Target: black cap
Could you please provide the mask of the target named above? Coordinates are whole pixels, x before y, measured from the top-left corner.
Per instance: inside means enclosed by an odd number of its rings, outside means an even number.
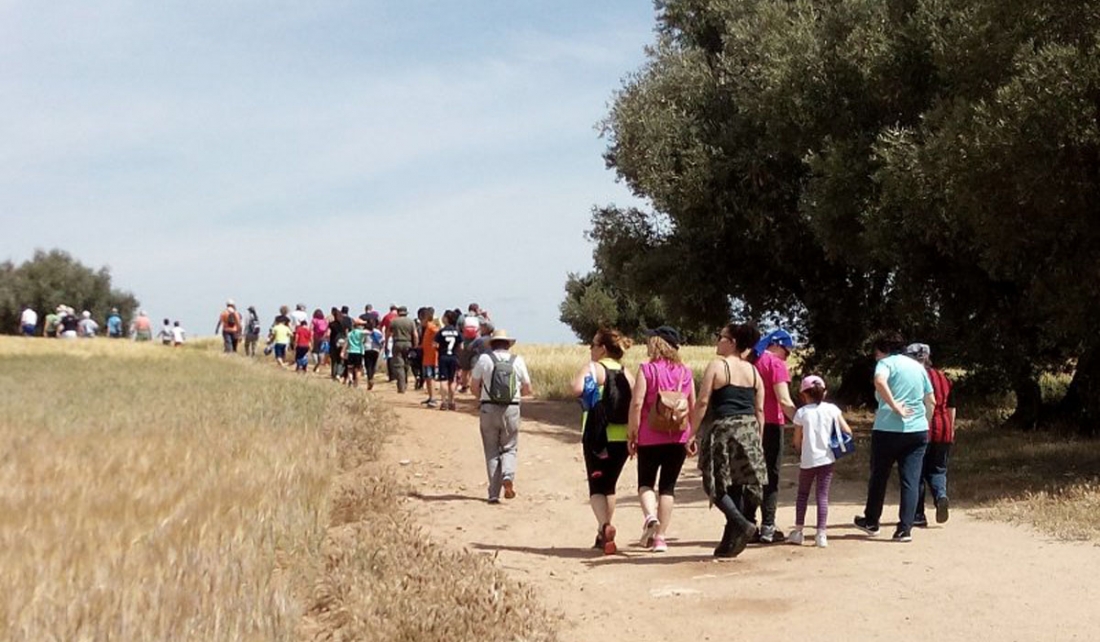
[[[675,349],[678,349],[683,342],[680,333],[673,326],[663,325],[657,328],[646,331],[646,336],[656,336],[661,338],[669,344]]]

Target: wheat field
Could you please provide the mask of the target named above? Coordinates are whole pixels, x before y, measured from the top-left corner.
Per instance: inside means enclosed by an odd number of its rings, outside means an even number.
[[[517,343],[512,351],[523,356],[528,367],[536,394],[541,398],[551,400],[572,399],[571,382],[578,371],[589,363],[589,349],[586,345],[546,344],[529,344]],[[711,346],[685,346],[680,349],[681,357],[693,370],[698,384],[708,363],[716,357],[715,348]],[[635,345],[628,351],[623,360],[625,366],[633,372],[646,358],[646,349],[644,345]]]
[[[264,363],[220,355],[201,343],[186,350],[109,340],[69,341],[1,337],[0,344],[0,569],[0,640],[354,640],[552,639],[553,628],[527,591],[505,580],[484,558],[449,553],[429,544],[398,507],[400,494],[376,459],[384,437],[394,430],[394,416],[364,395],[319,378],[297,377]]]

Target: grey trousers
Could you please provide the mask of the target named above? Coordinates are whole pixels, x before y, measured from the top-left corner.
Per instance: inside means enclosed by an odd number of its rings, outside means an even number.
[[[504,405],[482,404],[480,408],[480,427],[484,450],[489,485],[487,497],[491,500],[498,500],[504,480],[513,480],[515,476],[518,445],[518,436],[520,425],[520,405]]]

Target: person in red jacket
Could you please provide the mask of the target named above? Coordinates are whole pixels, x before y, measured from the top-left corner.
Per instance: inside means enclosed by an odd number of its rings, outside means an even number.
[[[956,410],[952,392],[952,384],[943,372],[932,367],[930,349],[927,344],[915,343],[907,346],[905,354],[924,365],[931,381],[935,397],[935,405],[929,424],[929,441],[923,463],[916,514],[914,526],[925,527],[929,524],[924,510],[926,487],[931,490],[936,511],[936,522],[942,524],[949,520],[949,501],[947,493],[947,473],[949,457],[954,440],[954,430]]]
[[[296,371],[306,375],[308,364],[308,355],[312,345],[313,333],[306,320],[302,319],[299,323],[294,332],[295,358]]]

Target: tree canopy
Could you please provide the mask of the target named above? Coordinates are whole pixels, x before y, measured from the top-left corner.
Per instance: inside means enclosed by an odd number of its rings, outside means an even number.
[[[29,306],[38,312],[40,325],[45,314],[60,305],[69,305],[79,312],[89,310],[97,319],[104,320],[111,308],[117,308],[124,318],[131,318],[139,303],[131,293],[112,288],[110,270],[106,267],[95,270],[82,264],[65,251],[56,249],[48,251],[37,250],[32,258],[17,266],[10,261],[0,264],[0,327],[6,333],[16,333],[23,306]]]
[[[735,301],[749,319],[772,315],[789,319],[814,348],[811,363],[842,369],[856,363],[872,333],[889,328],[932,344],[940,363],[958,366],[1016,390],[1021,400],[1036,395],[1038,372],[1074,361],[1099,364],[1097,339],[1088,327],[1100,299],[1094,280],[1100,273],[1100,202],[1100,58],[1097,54],[1100,13],[1097,3],[1030,0],[667,0],[657,3],[657,37],[642,68],[627,76],[604,124],[607,163],[636,195],[652,203],[653,211],[607,207],[594,210],[591,236],[598,271],[609,287],[632,296],[645,291],[693,323],[716,325],[729,318]],[[1077,397],[1079,414],[1100,420],[1100,391]],[[1077,389],[1089,377],[1078,367]],[[1034,421],[1036,410],[1031,403],[1024,421]]]

